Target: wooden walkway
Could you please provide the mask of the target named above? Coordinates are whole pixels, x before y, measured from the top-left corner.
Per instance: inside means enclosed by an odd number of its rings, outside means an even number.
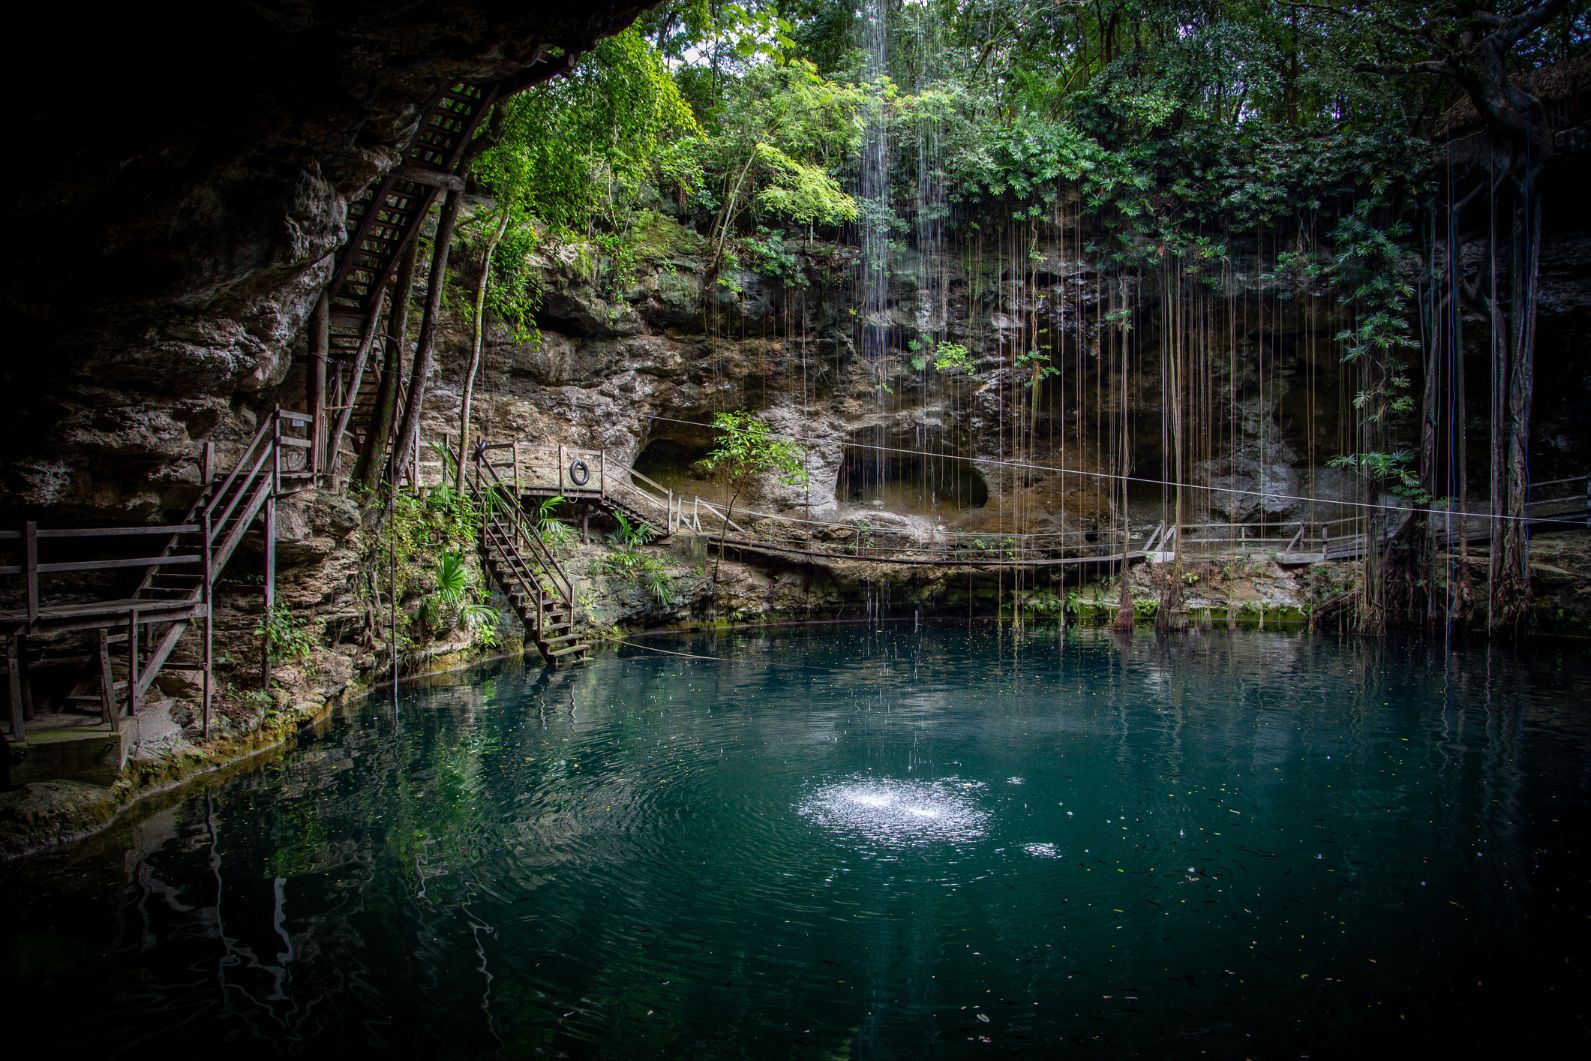
[[[956,568],[1065,568],[1169,561],[1177,555],[1203,559],[1257,556],[1291,567],[1363,557],[1371,541],[1365,514],[1331,520],[1187,523],[1174,527],[1159,522],[1121,529],[1021,533],[937,531],[927,537],[913,530],[872,525],[864,519],[820,521],[753,511],[737,511],[732,520],[722,507],[694,495],[678,494],[602,451],[557,444],[503,443],[490,446],[503,478],[517,484],[522,498],[539,499],[555,496],[591,501],[634,522],[647,522],[662,536],[684,533],[706,537],[743,552],[823,560]],[[1591,477],[1581,476],[1534,485],[1528,512],[1546,531],[1591,527]],[[1487,513],[1454,511],[1431,517],[1438,541],[1460,535],[1470,541],[1486,540],[1492,520]],[[1388,540],[1407,516],[1392,510],[1380,537]]]

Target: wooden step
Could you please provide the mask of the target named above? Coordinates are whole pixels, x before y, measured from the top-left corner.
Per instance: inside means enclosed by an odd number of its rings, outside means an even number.
[[[584,635],[572,631],[555,637],[544,637],[540,639],[541,643],[549,646],[555,644],[573,641]]]
[[[63,699],[64,704],[79,704],[98,707],[103,705],[103,698],[99,692],[92,693],[76,693],[67,695]],[[127,687],[126,680],[114,682],[113,701],[124,695]]]
[[[557,659],[577,653],[587,651],[591,646],[585,643],[578,643],[559,649],[546,651],[546,655],[553,659]]]

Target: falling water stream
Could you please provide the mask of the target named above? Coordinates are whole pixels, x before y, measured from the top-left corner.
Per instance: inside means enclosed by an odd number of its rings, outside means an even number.
[[[53,1047],[142,1056],[160,1051],[385,1051],[407,1056],[924,1057],[995,1051],[1041,1057],[1088,1046],[1107,1056],[1333,1056],[1400,1046],[1511,1044],[1567,1029],[1583,1036],[1591,869],[1584,826],[1591,803],[1591,668],[1574,648],[1442,652],[1416,642],[1363,643],[1248,632],[1118,642],[1103,634],[903,623],[804,628],[650,641],[705,660],[623,649],[571,674],[503,663],[444,679],[351,709],[295,752],[128,825],[63,859],[6,868],[0,976],[13,1013],[48,1031]]]

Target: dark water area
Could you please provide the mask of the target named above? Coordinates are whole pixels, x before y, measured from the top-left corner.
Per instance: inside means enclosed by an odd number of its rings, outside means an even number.
[[[1587,1046],[1586,945],[1591,939],[1591,668],[1581,645],[1542,644],[1511,650],[1224,631],[1172,639],[904,624],[802,628],[646,641],[716,661],[623,650],[567,675],[504,663],[356,707],[295,753],[141,820],[66,858],[3,870],[0,982],[15,1025],[42,1028],[51,1045],[125,1056],[172,1050],[417,1056],[726,1057],[1142,1056],[1286,1057],[1547,1047],[1572,1054]]]

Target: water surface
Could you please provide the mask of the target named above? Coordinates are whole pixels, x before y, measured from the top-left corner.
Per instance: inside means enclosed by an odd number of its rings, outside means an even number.
[[[1585,828],[1591,803],[1591,673],[1578,646],[1537,646],[1526,654],[1225,631],[1169,640],[906,625],[821,627],[646,642],[715,660],[626,651],[565,675],[505,663],[353,709],[304,749],[135,824],[64,860],[5,871],[2,980],[13,1014],[45,1023],[58,1043],[131,1055],[162,1048],[320,1053],[371,1046],[404,1056],[871,1057],[1019,1055],[1324,1057],[1401,1047],[1515,1045],[1565,1031],[1586,1046],[1585,960],[1591,892]]]

